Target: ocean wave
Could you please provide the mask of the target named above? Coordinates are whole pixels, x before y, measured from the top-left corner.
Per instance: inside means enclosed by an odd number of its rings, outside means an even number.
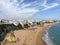
[[[42,38],[46,43],[48,45],[55,45],[49,37],[48,34],[47,30],[45,35],[44,33],[44,36]]]

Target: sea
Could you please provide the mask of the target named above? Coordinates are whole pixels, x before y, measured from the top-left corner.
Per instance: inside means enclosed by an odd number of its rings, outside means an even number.
[[[48,45],[60,45],[60,23],[53,25],[49,27],[46,31],[46,32],[42,38],[46,43]]]

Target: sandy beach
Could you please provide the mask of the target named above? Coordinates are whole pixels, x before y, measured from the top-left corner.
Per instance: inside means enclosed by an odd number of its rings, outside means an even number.
[[[25,29],[21,30],[16,31],[18,30],[14,31],[16,38],[17,41],[14,43],[8,43],[3,45],[47,45],[42,39],[43,34],[48,27],[49,26],[53,25],[55,23],[48,23],[44,24],[44,26],[37,26],[31,27],[28,29],[23,30]]]

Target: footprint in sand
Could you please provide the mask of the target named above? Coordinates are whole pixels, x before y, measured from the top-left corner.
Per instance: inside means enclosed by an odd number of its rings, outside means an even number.
[[[22,44],[25,45],[27,44]]]

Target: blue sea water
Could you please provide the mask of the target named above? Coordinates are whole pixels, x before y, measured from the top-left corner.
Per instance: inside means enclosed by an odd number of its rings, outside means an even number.
[[[60,45],[60,24],[56,24],[52,26],[47,29],[46,33],[43,37],[43,39],[47,44],[48,45]]]

